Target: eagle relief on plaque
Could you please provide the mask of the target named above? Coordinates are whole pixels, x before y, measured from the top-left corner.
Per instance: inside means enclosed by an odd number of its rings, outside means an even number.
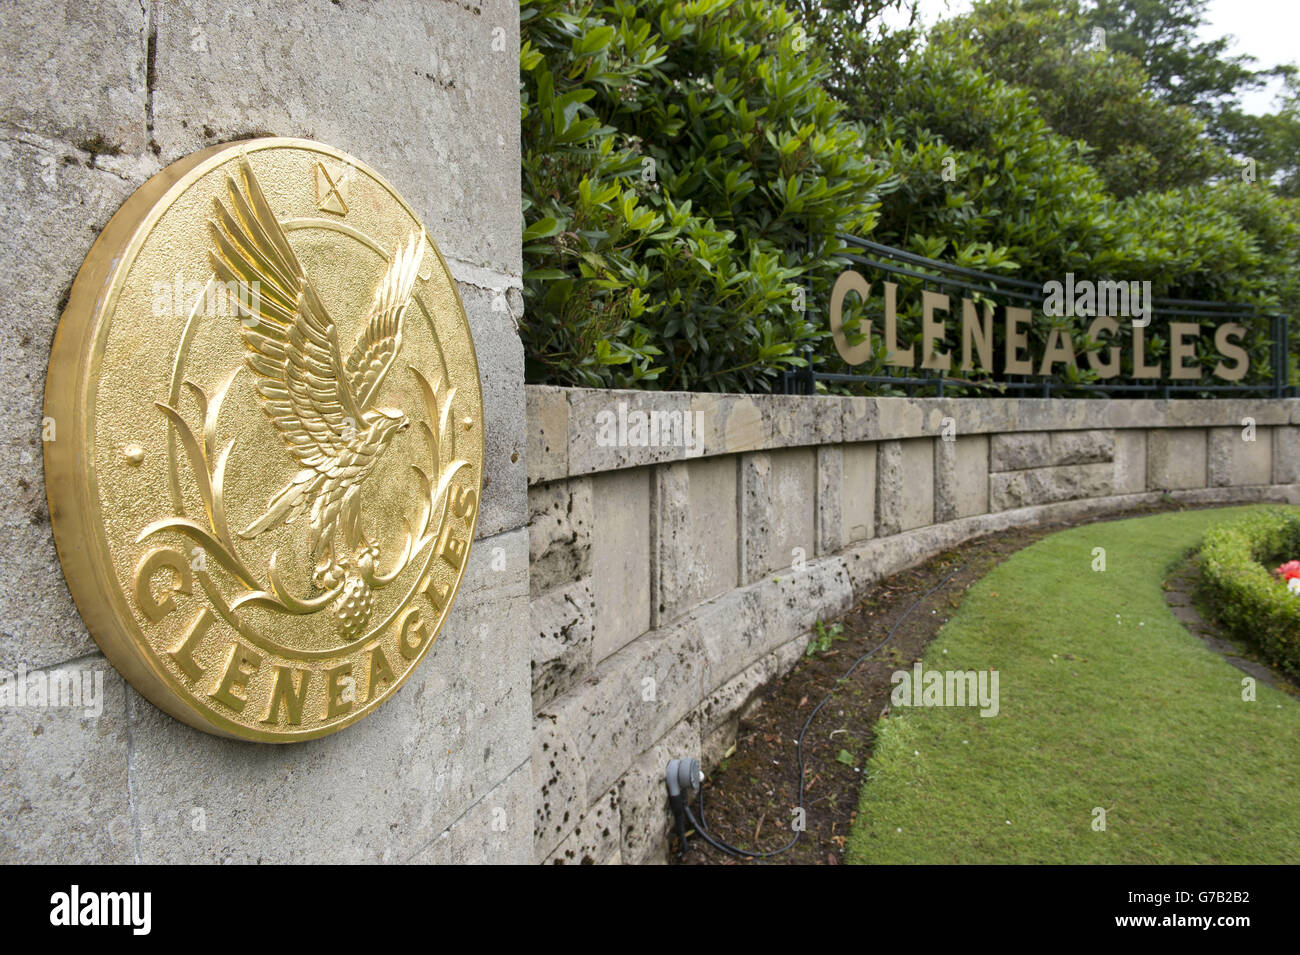
[[[393,694],[431,649],[464,573],[480,507],[484,434],[479,372],[465,312],[447,265],[417,216],[388,183],[362,163],[321,143],[272,137],[219,146],[186,157],[155,175],[114,214],[77,276],[54,341],[46,390],[46,415],[55,432],[44,446],[51,521],[65,575],[82,616],[107,657],[144,696],[175,717],[210,733],[280,743],[319,737],[356,722]]]

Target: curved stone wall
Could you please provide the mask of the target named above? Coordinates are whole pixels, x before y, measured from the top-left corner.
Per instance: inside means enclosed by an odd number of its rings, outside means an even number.
[[[661,773],[669,757],[698,754],[714,765],[734,738],[738,719],[759,688],[796,662],[816,621],[838,615],[875,582],[960,542],[1013,526],[1103,515],[1172,499],[1195,504],[1272,500],[1300,504],[1300,400],[1205,400],[936,399],[751,396],[604,391],[529,386],[527,390],[535,856],[538,861],[645,862],[663,860],[670,825]]]

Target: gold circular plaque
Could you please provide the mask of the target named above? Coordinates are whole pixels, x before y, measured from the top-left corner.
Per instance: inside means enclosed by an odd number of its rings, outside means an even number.
[[[151,178],[116,213],[82,265],[56,333],[46,386],[45,467],[52,526],[68,584],[87,625],[108,658],[142,694],[167,713],[206,732],[278,743],[320,737],[357,721],[393,693],[427,654],[454,598],[473,542],[482,484],[483,416],[477,361],[463,306],[445,262],[415,213],[379,175],[357,160],[318,142],[272,138],[218,146],[186,157]]]

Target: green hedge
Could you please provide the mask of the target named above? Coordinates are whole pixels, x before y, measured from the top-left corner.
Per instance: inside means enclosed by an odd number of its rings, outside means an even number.
[[[1234,636],[1256,645],[1268,661],[1292,675],[1300,676],[1300,596],[1292,595],[1271,570],[1285,560],[1300,558],[1300,510],[1279,510],[1260,513],[1244,520],[1216,526],[1206,534],[1199,553],[1202,593],[1211,603],[1220,623]]]

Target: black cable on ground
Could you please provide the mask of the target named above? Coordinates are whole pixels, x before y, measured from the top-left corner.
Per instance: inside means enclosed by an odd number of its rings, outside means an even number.
[[[799,776],[799,791],[797,808],[803,805],[805,783],[803,745],[806,734],[814,719],[840,686],[849,678],[859,665],[891,641],[901,625],[915,609],[949,582],[965,565],[959,565],[932,588],[912,603],[895,622],[882,641],[858,657],[845,673],[838,678],[831,689],[812,711],[802,727],[796,742],[797,767]],[[704,814],[703,785],[699,789],[699,819],[692,812],[688,801],[683,800],[684,815],[707,843],[725,854],[744,859],[759,859],[770,858],[787,852],[797,844],[804,830],[796,830],[792,839],[785,845],[777,849],[766,851],[749,851],[731,845],[709,833]],[[679,836],[680,853],[684,854],[686,846],[684,836]]]

